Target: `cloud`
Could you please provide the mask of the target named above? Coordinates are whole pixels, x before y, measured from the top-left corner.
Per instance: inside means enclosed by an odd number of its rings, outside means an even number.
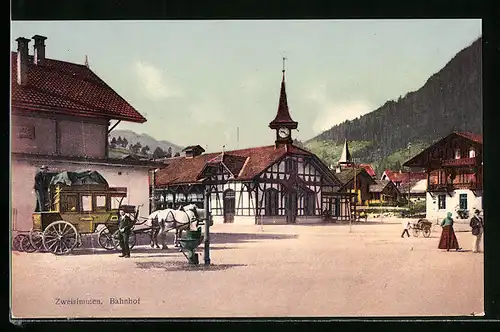
[[[327,87],[324,83],[313,88],[307,96],[309,100],[313,101],[316,105],[317,109],[317,114],[313,124],[313,130],[316,135],[330,128],[347,120],[351,120],[363,115],[373,110],[373,106],[365,100],[358,99],[344,100],[333,100],[333,98],[329,98],[327,92]]]
[[[182,96],[182,91],[169,84],[165,79],[161,70],[153,65],[142,61],[135,62],[135,70],[137,75],[139,79],[139,87],[144,93],[146,97],[154,101],[157,101],[172,97]]]

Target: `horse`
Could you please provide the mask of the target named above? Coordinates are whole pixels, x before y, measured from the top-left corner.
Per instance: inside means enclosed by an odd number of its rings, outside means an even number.
[[[172,209],[157,210],[150,214],[146,221],[152,229],[151,234],[151,247],[155,245],[158,249],[158,236],[161,236],[162,249],[166,249],[165,238],[168,231],[175,228],[174,241],[174,246],[179,247],[179,240],[182,235],[182,230],[196,230],[200,223],[207,218],[205,216],[205,212],[203,209],[199,209],[193,204],[189,204],[176,210]]]

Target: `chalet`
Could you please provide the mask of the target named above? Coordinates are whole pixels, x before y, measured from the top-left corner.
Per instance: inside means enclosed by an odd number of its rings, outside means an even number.
[[[184,157],[172,159],[166,166],[155,173],[153,199],[157,208],[174,207],[189,203],[194,203],[202,208],[204,204],[204,193],[209,192],[209,208],[213,214],[215,223],[261,224],[274,223],[296,223],[317,222],[321,220],[322,211],[329,210],[334,219],[347,220],[350,216],[350,203],[349,194],[339,192],[341,182],[315,154],[294,145],[291,133],[299,124],[291,119],[288,107],[285,86],[285,70],[283,74],[277,115],[269,124],[269,128],[276,131],[276,139],[273,145],[205,154],[201,146],[188,146]]]
[[[405,166],[425,168],[427,177],[426,218],[444,218],[448,211],[455,214],[458,209],[472,211],[476,209],[482,210],[483,182],[483,140],[481,135],[465,132],[454,132],[433,144],[417,155],[404,163]]]
[[[123,203],[148,206],[148,169],[159,166],[155,163],[131,159],[113,159],[108,157],[108,135],[111,130],[109,121],[124,121],[143,123],[147,120],[93,72],[88,66],[47,58],[45,51],[45,36],[34,35],[34,55],[29,55],[28,47],[30,40],[22,37],[16,39],[18,46],[17,52],[11,52],[11,107],[12,213],[13,229],[23,231],[32,228],[31,214],[35,210],[36,200],[33,188],[35,174],[41,165],[48,166],[50,172],[90,170],[99,172],[107,181],[109,186],[127,188],[127,200]]]
[[[400,170],[399,171],[385,170],[381,176],[381,180],[388,180],[392,182],[398,189],[404,183],[406,188],[409,186],[405,183],[409,182],[421,180],[426,178],[425,172],[404,172]],[[401,193],[404,194],[402,190],[400,189]]]
[[[335,175],[338,177],[342,184],[339,191],[342,192],[355,194],[355,200],[356,204],[366,205],[371,198],[369,187],[376,183],[372,175],[368,173],[367,168],[356,166],[350,153],[347,138],[344,143],[343,149],[335,170]],[[357,186],[353,186],[355,182]]]
[[[345,192],[354,193],[355,189],[356,197],[356,204],[361,205],[367,205],[372,196],[370,191],[370,187],[376,183],[375,181],[368,173],[364,168],[360,168],[352,169],[347,168],[338,170],[335,174],[342,184],[340,188],[340,192]],[[356,188],[354,188],[354,181],[356,181]]]
[[[369,186],[369,191],[371,194],[371,198],[368,203],[370,204],[379,203],[391,203],[393,204],[397,202],[401,195],[397,187],[391,181],[387,180],[375,180],[375,184]]]
[[[427,179],[419,179],[417,178],[410,181],[402,182],[399,188],[400,193],[402,198],[406,200],[410,199],[411,202],[417,202],[415,201],[425,200],[427,191]],[[427,175],[424,173],[425,177]]]
[[[375,171],[372,166],[373,165],[367,164],[359,164],[359,167],[364,168],[367,172],[372,178],[376,179],[376,175]]]

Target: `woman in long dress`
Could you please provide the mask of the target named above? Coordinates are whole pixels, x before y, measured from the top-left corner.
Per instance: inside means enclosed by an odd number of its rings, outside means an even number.
[[[448,252],[451,248],[457,250],[461,249],[458,243],[453,227],[454,222],[452,218],[452,213],[448,211],[447,217],[443,219],[440,225],[442,226],[442,232],[438,248],[441,249],[446,249]]]

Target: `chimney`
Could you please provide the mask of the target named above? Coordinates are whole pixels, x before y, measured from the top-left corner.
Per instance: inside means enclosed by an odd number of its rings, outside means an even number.
[[[45,59],[45,40],[48,38],[43,36],[38,35],[34,35],[32,38],[34,41],[34,64],[42,64]]]
[[[17,65],[17,81],[19,85],[26,85],[28,80],[28,45],[30,41],[28,38],[20,37],[15,40],[18,42]]]

